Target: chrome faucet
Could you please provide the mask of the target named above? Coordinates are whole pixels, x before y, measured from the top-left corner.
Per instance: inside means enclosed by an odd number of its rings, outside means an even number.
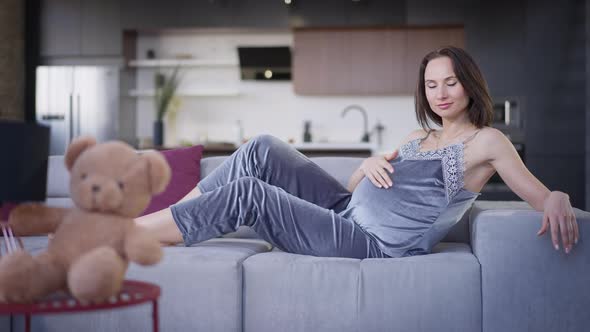
[[[367,112],[365,109],[358,105],[353,104],[346,107],[342,112],[341,117],[344,117],[349,110],[358,110],[363,115],[364,125],[364,130],[363,135],[361,139],[361,142],[369,142],[368,120]]]

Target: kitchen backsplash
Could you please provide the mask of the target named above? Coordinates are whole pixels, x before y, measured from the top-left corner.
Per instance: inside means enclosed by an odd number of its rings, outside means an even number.
[[[191,60],[202,61],[202,65],[181,66],[183,78],[179,89],[178,108],[167,120],[166,146],[174,146],[184,142],[201,143],[205,141],[222,142],[235,142],[239,136],[237,122],[241,122],[244,137],[248,138],[263,133],[273,134],[285,140],[302,141],[304,121],[311,121],[312,141],[351,142],[360,142],[363,132],[363,119],[361,113],[352,110],[342,119],[341,112],[347,105],[356,104],[367,110],[369,130],[373,129],[378,121],[385,126],[382,136],[382,145],[378,150],[386,151],[398,145],[409,132],[418,127],[413,110],[413,96],[335,96],[315,97],[295,95],[291,81],[240,81],[236,46],[257,46],[292,45],[292,34],[288,32],[200,32],[186,33],[174,33],[141,35],[138,39],[137,59],[145,59],[151,49],[157,58],[191,57]],[[157,69],[152,67],[137,67],[137,95],[139,95],[137,105],[137,135],[140,140],[151,137],[153,122],[155,117],[153,98],[140,95],[153,89],[153,76]],[[371,141],[376,143],[377,135],[371,135]]]

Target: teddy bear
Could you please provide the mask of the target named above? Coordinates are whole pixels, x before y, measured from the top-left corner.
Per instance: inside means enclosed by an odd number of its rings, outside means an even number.
[[[138,216],[148,205],[153,195],[164,191],[171,177],[170,167],[163,156],[157,152],[138,153],[130,146],[117,140],[98,144],[93,137],[82,137],[73,140],[65,153],[65,164],[70,174],[70,193],[75,207],[69,208],[56,208],[37,203],[22,204],[13,210],[8,221],[15,234],[21,236],[45,234],[53,234],[46,250],[34,256],[23,250],[1,257],[0,262],[0,302],[29,303],[40,299],[56,291],[67,291],[78,300],[101,302],[118,293],[121,289],[129,261],[144,265],[156,264],[162,257],[161,244],[144,230],[136,225],[133,218]]]

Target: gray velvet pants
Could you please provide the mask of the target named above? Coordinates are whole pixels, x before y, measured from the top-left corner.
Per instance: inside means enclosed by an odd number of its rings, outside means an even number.
[[[260,237],[284,251],[301,254],[358,258],[385,257],[372,238],[354,222],[339,215],[346,207],[352,195],[335,179],[313,162],[284,142],[270,135],[261,135],[241,146],[238,150],[198,184],[202,196],[171,206],[172,214],[187,246],[234,231],[241,225],[246,225],[254,229]]]

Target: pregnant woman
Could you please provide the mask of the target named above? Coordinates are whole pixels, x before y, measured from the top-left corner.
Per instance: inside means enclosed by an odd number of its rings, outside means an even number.
[[[264,240],[287,252],[320,256],[333,256],[357,258],[396,257],[426,254],[441,240],[472,204],[487,181],[496,171],[515,193],[538,211],[545,211],[538,236],[550,230],[554,248],[559,250],[559,239],[564,250],[569,253],[578,239],[578,226],[567,194],[549,190],[527,170],[510,141],[499,131],[490,127],[492,119],[492,105],[486,82],[475,62],[463,49],[446,47],[427,54],[421,63],[415,101],[417,119],[422,128],[409,134],[399,148],[389,155],[366,158],[352,175],[347,188],[289,145],[271,136],[258,136],[239,148],[182,200],[171,207],[137,219],[137,223],[143,226],[164,243],[182,243],[189,245],[234,231],[241,225],[251,226]],[[439,130],[431,129],[430,122],[439,125]]]

